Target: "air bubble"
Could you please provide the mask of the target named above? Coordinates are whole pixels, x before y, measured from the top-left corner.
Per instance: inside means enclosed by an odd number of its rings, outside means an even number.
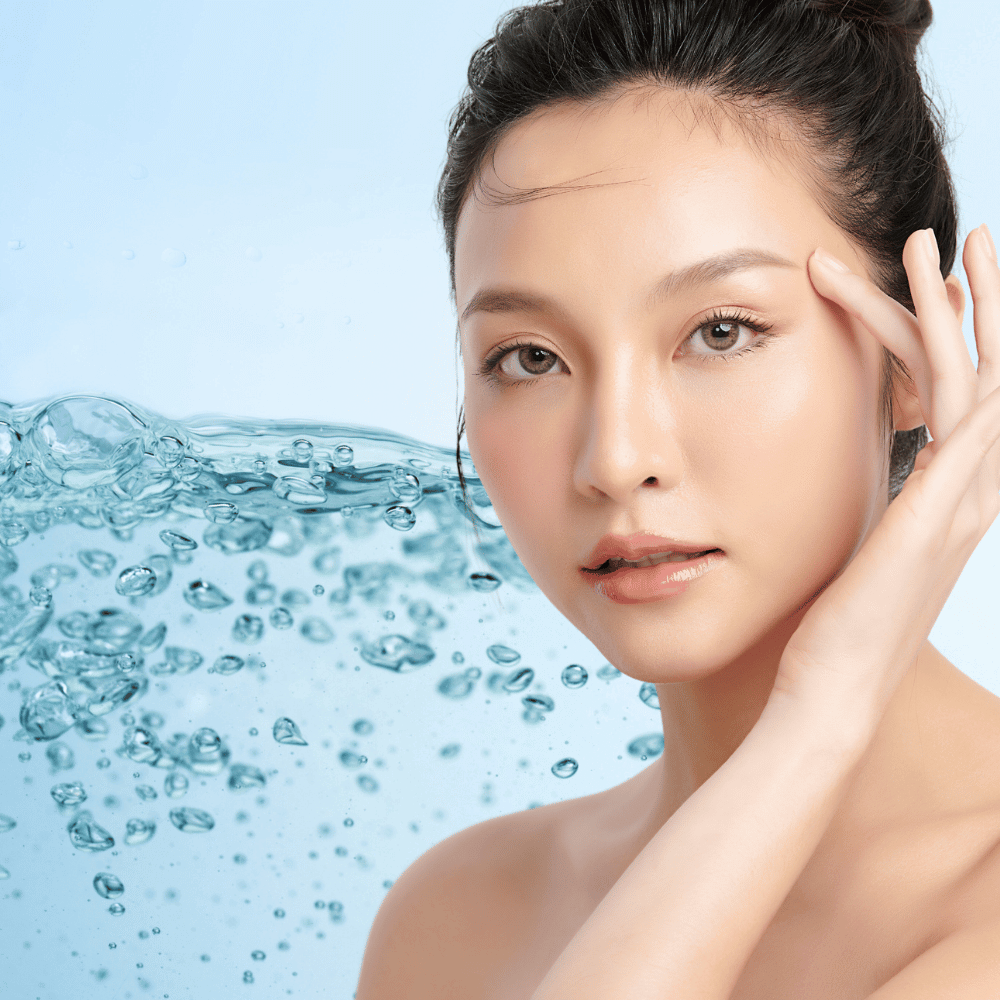
[[[100,896],[106,899],[115,899],[121,896],[124,892],[124,886],[120,879],[113,874],[104,872],[96,875],[93,880],[93,886]]]
[[[568,778],[574,776],[578,769],[578,763],[575,759],[566,757],[552,765],[551,771],[557,778]]]
[[[303,737],[296,723],[291,719],[287,717],[280,717],[275,722],[273,728],[273,737],[276,742],[287,745],[307,745],[307,741]]]

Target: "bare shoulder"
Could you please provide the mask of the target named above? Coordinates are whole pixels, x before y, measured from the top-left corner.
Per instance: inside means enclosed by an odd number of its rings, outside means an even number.
[[[491,819],[460,831],[426,851],[399,876],[380,907],[368,936],[356,996],[358,1000],[375,1000],[404,996],[410,1000],[484,1000],[495,995],[495,988],[511,957],[517,954],[531,930],[530,911],[539,888],[547,878],[553,846],[552,823],[559,810],[555,805]]]

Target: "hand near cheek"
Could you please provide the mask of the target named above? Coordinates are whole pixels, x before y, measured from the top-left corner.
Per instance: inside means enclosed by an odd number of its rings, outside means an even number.
[[[1000,510],[1000,272],[985,225],[967,237],[963,260],[974,304],[974,321],[979,363],[975,368],[941,275],[937,245],[931,230],[914,232],[902,252],[916,315],[819,249],[809,261],[810,276],[818,293],[847,312],[907,365],[916,387],[921,411],[933,441],[920,451],[908,481],[854,557],[812,604],[784,650],[771,698],[786,698],[838,720],[853,719],[870,737],[905,672],[912,664],[973,551]]]

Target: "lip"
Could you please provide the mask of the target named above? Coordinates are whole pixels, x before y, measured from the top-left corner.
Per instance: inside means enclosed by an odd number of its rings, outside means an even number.
[[[642,532],[626,536],[610,534],[603,536],[581,566],[583,572],[592,571],[609,559],[618,558],[637,561],[647,556],[669,551],[691,553],[717,548],[710,543],[690,542]]]
[[[610,573],[599,575],[581,569],[581,574],[596,593],[618,604],[638,604],[661,600],[684,592],[691,582],[719,565],[726,557],[724,552],[717,550],[687,561],[661,563],[648,567],[621,568]]]

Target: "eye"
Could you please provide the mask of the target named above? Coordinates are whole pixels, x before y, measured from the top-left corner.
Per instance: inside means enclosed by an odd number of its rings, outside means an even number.
[[[524,341],[517,342],[496,348],[485,357],[481,365],[479,374],[494,383],[523,383],[533,381],[556,370],[556,364],[563,364],[556,354],[533,343]]]
[[[756,321],[744,314],[732,315],[719,314],[711,317],[705,322],[701,323],[685,340],[685,344],[698,345],[708,347],[706,351],[693,351],[694,355],[701,358],[716,358],[727,361],[748,353],[764,345],[769,337],[770,326]],[[742,343],[742,348],[738,350],[731,350]],[[755,333],[759,335],[755,340],[752,335]]]

